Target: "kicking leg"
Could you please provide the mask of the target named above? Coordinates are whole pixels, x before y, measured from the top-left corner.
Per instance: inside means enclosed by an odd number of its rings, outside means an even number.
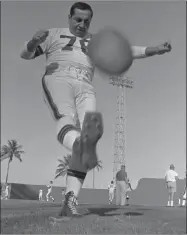
[[[71,82],[68,82],[68,79],[55,78],[50,76],[43,79],[43,85],[47,100],[53,112],[53,115],[57,121],[57,127],[58,139],[61,144],[68,149],[72,151],[72,155],[69,168],[67,174],[67,183],[65,201],[65,205],[66,205],[60,213],[62,215],[66,215],[68,210],[72,214],[77,216],[78,214],[74,207],[74,201],[76,201],[81,187],[82,187],[88,168],[92,169],[96,164],[97,157],[95,151],[97,141],[101,138],[102,132],[102,126],[98,126],[97,120],[95,120],[95,116],[93,116],[93,113],[86,115],[84,123],[80,126],[83,126],[83,132],[80,132],[80,128],[77,130],[75,117],[76,115],[75,106],[76,106],[79,118],[80,120],[80,115],[79,109],[84,102],[79,102],[79,106],[75,100],[75,96],[79,95],[75,89],[75,83],[73,86],[72,84],[77,82],[80,86],[80,83],[75,80],[71,80]],[[85,114],[88,109],[86,107],[81,118],[80,122],[83,122]],[[101,133],[97,133],[99,128],[101,129]],[[80,94],[83,94],[82,89]]]
[[[98,159],[97,156],[96,151],[96,147],[98,140],[102,137],[103,133],[103,122],[101,113],[97,112],[96,111],[96,98],[94,89],[92,85],[83,82],[80,92],[78,92],[78,96],[76,98],[76,104],[79,121],[80,121],[81,133],[80,139],[77,139],[77,145],[81,145],[82,158],[81,158],[83,165],[84,165],[89,169],[93,169],[97,164]]]
[[[82,84],[76,92],[77,96],[76,97],[76,107],[80,126],[80,130],[82,129],[81,133],[78,134],[74,132],[70,131],[65,135],[64,142],[69,139],[69,144],[71,141],[71,146],[73,150],[72,154],[72,158],[70,164],[67,174],[67,181],[66,196],[71,198],[71,201],[76,201],[86,176],[87,170],[95,167],[97,163],[96,147],[97,141],[101,138],[103,131],[102,118],[100,113],[95,113],[96,105],[95,94],[92,89],[91,85],[87,84]],[[61,213],[62,214],[64,213],[64,209]]]
[[[67,215],[67,211],[69,212],[68,214],[75,216],[81,216],[77,212],[75,208],[78,195],[85,179],[87,170],[95,167],[97,163],[96,147],[97,141],[101,138],[103,131],[101,115],[100,113],[92,113],[86,113],[80,137],[76,138],[75,143],[74,141],[73,148],[72,157],[67,174],[67,181],[66,194],[65,205],[59,215]],[[99,127],[98,125],[99,122]]]

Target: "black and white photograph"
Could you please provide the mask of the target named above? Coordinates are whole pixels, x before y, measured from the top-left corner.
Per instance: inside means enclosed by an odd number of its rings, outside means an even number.
[[[5,1],[1,3],[1,234],[186,234],[186,26],[186,1],[180,1],[40,1]]]

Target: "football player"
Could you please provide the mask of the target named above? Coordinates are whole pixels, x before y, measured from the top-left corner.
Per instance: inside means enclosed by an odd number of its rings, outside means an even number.
[[[102,137],[103,131],[102,115],[96,112],[96,102],[95,91],[92,82],[94,74],[94,65],[87,54],[87,46],[93,36],[89,31],[90,24],[93,16],[93,11],[90,5],[82,2],[77,2],[71,6],[68,18],[69,28],[56,28],[40,30],[36,32],[30,40],[26,42],[21,53],[21,58],[30,60],[42,55],[46,55],[46,68],[45,73],[42,79],[43,90],[45,95],[45,100],[52,112],[57,125],[57,139],[62,145],[72,151],[72,156],[67,175],[67,183],[64,204],[59,215],[81,216],[78,212],[76,206],[76,201],[86,176],[88,169],[93,169],[97,163],[96,147],[98,140]],[[171,50],[171,46],[168,42],[156,47],[132,47],[134,59],[163,54]]]

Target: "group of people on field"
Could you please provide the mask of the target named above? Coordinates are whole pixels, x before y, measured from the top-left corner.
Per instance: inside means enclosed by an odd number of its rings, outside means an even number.
[[[166,187],[168,190],[168,199],[167,206],[169,207],[173,207],[174,205],[174,196],[176,192],[177,188],[177,184],[178,178],[179,180],[178,174],[175,170],[175,166],[172,164],[171,164],[168,171],[166,172],[165,177]],[[178,204],[181,206],[185,206],[186,204],[186,184],[183,191],[183,192],[179,200]]]
[[[121,165],[121,170],[117,172],[116,177],[116,182],[112,181],[108,187],[109,195],[109,204],[112,204],[115,196],[116,198],[116,205],[122,205],[120,206],[128,205],[129,196],[127,195],[128,189],[132,190],[132,188],[128,177],[124,165]],[[179,180],[178,174],[175,170],[175,165],[171,164],[168,171],[166,172],[165,177],[165,182],[168,193],[168,199],[167,206],[169,207],[173,207],[174,205],[174,198],[177,188],[177,184],[178,178]],[[186,184],[182,193],[179,198],[178,203],[179,206],[186,206]]]

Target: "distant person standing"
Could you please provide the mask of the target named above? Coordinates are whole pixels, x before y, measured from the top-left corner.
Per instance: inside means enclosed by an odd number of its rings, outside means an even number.
[[[115,186],[116,188],[114,181],[111,181],[110,185],[108,187],[109,193],[108,191],[109,195],[109,204],[112,204],[112,202],[114,198]]]
[[[127,193],[126,196],[126,205],[129,205],[129,197]]]
[[[130,188],[131,191],[133,191],[129,178],[127,178],[127,190],[128,192]],[[127,191],[125,197],[126,195],[126,205],[129,205],[129,199],[130,199],[128,194]]]
[[[1,198],[6,200],[9,199],[9,185],[7,183],[5,186],[4,193],[4,197]]]
[[[179,206],[183,206],[181,207],[186,206],[186,185],[185,187],[181,198],[179,198]]]
[[[182,206],[185,206],[186,204],[186,185],[185,187],[182,200]]]
[[[175,168],[173,164],[171,164],[170,167],[170,169],[166,172],[165,177],[165,179],[168,191],[168,202],[167,206],[171,206],[172,208],[173,204],[174,195],[176,191],[176,181],[178,178],[178,174],[175,170]]]
[[[39,201],[42,201],[43,199],[43,190],[41,188],[39,191]]]
[[[183,194],[182,199],[182,206],[186,206],[186,185],[185,185]],[[185,173],[187,177],[187,170]],[[185,179],[186,179],[186,178],[185,177]]]
[[[65,197],[65,189],[63,188],[61,192],[62,196],[62,203],[64,201]]]
[[[51,184],[47,185],[48,190],[46,196],[46,200],[49,201],[49,198],[53,200],[54,203],[54,198],[52,196],[52,191],[53,181],[50,181],[50,183]]]
[[[127,190],[129,186],[128,178],[127,175],[125,167],[125,165],[122,165],[121,168],[121,170],[117,172],[116,177],[116,205],[124,206],[126,201],[126,196]]]

